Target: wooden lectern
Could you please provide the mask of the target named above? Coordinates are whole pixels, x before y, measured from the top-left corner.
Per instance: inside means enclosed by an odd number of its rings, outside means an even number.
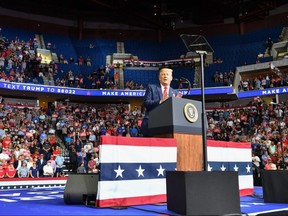
[[[202,103],[198,101],[181,98],[171,97],[163,103],[157,107],[149,113],[149,122],[148,126],[153,136],[157,137],[166,138],[175,138],[177,141],[177,171],[203,171],[203,153],[202,130],[202,112],[201,107]]]

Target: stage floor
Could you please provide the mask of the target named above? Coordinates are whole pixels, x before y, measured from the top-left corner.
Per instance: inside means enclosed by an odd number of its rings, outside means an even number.
[[[167,209],[166,203],[159,204],[132,206],[123,209],[103,208],[95,208],[94,206],[78,205],[66,205],[63,200],[64,188],[63,186],[59,187],[33,188],[24,189],[0,190],[0,215],[47,215],[51,216],[70,215],[123,215],[177,215],[177,214]],[[241,197],[241,212],[249,216],[276,211],[288,210],[288,204],[278,203],[263,203],[262,187],[255,187],[255,192],[253,196],[247,196]]]

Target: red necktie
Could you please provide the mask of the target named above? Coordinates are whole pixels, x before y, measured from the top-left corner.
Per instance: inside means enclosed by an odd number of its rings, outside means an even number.
[[[164,88],[163,95],[167,95],[167,86],[164,86]]]

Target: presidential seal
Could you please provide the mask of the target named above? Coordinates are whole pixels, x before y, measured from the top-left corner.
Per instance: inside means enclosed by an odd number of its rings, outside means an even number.
[[[187,120],[192,123],[196,122],[198,119],[198,111],[196,107],[196,106],[191,103],[187,103],[184,107],[184,114]]]

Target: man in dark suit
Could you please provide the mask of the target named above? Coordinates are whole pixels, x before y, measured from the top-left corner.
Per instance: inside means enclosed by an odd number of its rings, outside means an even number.
[[[144,118],[142,120],[141,128],[141,132],[144,137],[150,137],[152,136],[148,128],[149,116],[149,112],[162,103],[170,97],[182,97],[182,94],[180,93],[176,90],[170,87],[170,84],[173,78],[172,74],[173,70],[169,68],[161,68],[159,72],[159,78],[160,84],[149,84],[146,89],[143,105],[146,109]]]
[[[43,168],[45,164],[46,166],[46,160],[44,159],[44,155],[42,154],[40,154],[40,158],[38,158],[37,162],[36,160],[36,165],[39,171],[39,176],[42,177],[43,177]]]

